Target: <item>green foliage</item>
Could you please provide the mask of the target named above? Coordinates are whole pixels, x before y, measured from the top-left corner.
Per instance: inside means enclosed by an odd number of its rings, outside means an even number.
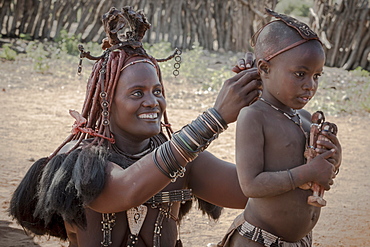
[[[215,66],[214,62],[216,58],[217,54],[211,54],[203,49],[199,44],[195,44],[191,50],[186,50],[182,51],[180,68],[179,70],[182,81],[189,81],[193,83],[199,83],[201,88],[205,90],[217,90],[224,81],[231,76],[230,68],[224,63],[220,63]],[[148,53],[156,58],[163,58],[168,56],[174,52],[171,48],[170,43],[163,42],[154,45],[144,44],[144,47]],[[166,81],[174,78],[173,74],[175,61],[173,59],[160,64],[163,77]]]
[[[0,57],[5,59],[8,60],[12,61],[16,59],[17,55],[16,51],[15,51],[12,49],[11,48],[12,45],[10,44],[5,44],[1,47],[3,48],[1,52],[0,53]]]
[[[101,44],[99,44],[95,42],[89,42],[85,44],[83,44],[84,48],[86,51],[90,51],[92,55],[93,55],[97,56],[102,54],[103,52],[102,47],[101,49]]]
[[[161,43],[151,44],[145,43],[143,44],[144,48],[147,52],[149,54],[154,57],[154,58],[159,59],[165,58],[172,54],[173,54],[174,50],[170,48],[172,47],[171,46],[169,42],[159,42]],[[165,62],[159,63],[161,70],[163,78],[163,79],[167,79],[171,77],[172,76],[173,66],[173,58],[172,60]],[[180,70],[181,72],[181,67]]]
[[[27,34],[21,33],[19,36],[21,39],[30,41],[31,39],[32,41],[32,38],[30,34]]]
[[[313,1],[307,0],[302,0],[298,1],[294,0],[283,0],[279,1],[275,9],[277,12],[282,13],[289,15],[304,17],[308,17],[309,15],[309,8],[313,6]]]
[[[33,61],[33,65],[34,69],[38,72],[44,73],[50,68],[48,58],[50,54],[51,53],[47,50],[47,46],[40,42],[31,41],[26,48],[27,57],[31,58]]]
[[[46,73],[49,69],[51,64],[57,60],[62,60],[67,62],[76,61],[79,54],[78,46],[80,43],[79,38],[68,34],[65,30],[61,30],[59,37],[55,38],[55,42],[46,42],[32,41],[28,43],[26,50],[27,56],[33,60],[34,64],[34,68],[37,72]],[[95,49],[98,45],[93,42],[85,47],[88,51],[90,47]],[[100,49],[101,52],[101,48],[96,48]]]
[[[79,54],[78,45],[80,43],[79,41],[81,36],[76,36],[69,34],[66,30],[62,30],[59,35],[59,36],[55,38],[55,41],[62,52],[64,52],[69,55],[77,55]]]
[[[352,71],[352,74],[355,76],[366,77],[370,77],[370,72],[360,67],[358,67]]]

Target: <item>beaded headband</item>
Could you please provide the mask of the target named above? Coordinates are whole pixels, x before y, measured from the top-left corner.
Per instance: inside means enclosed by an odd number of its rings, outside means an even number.
[[[156,67],[153,62],[149,61],[151,60],[144,59],[140,59],[142,60],[136,60],[131,62],[127,64],[123,67],[122,68],[120,71],[122,71],[128,67],[135,64],[140,63],[147,63],[151,65],[155,68],[156,68]]]
[[[272,9],[265,8],[266,13],[269,15],[279,19],[268,23],[261,28],[253,35],[252,40],[252,46],[255,46],[258,37],[262,30],[268,25],[273,22],[278,21],[282,21],[283,23],[297,31],[298,33],[303,39],[293,43],[282,49],[264,58],[267,61],[271,60],[274,57],[284,52],[300,45],[311,40],[316,40],[320,42],[321,44],[321,42],[318,36],[315,32],[310,29],[308,25],[302,22],[301,22],[294,18],[286,15],[277,13],[271,10]]]

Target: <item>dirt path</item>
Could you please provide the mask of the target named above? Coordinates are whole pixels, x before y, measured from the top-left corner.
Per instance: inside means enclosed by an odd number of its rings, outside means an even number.
[[[41,75],[30,72],[29,67],[21,63],[12,64],[0,62],[0,88],[6,91],[0,91],[0,103],[1,107],[0,122],[0,238],[0,246],[40,246],[44,247],[59,246],[66,246],[53,239],[42,238],[33,240],[24,234],[21,228],[14,223],[8,216],[6,212],[11,194],[33,161],[50,153],[67,136],[73,121],[68,115],[68,108],[80,110],[84,94],[84,79],[68,78],[63,74]],[[331,191],[325,193],[327,205],[322,211],[321,217],[314,231],[314,246],[330,247],[347,246],[370,246],[370,185],[369,181],[370,173],[370,121],[369,117],[350,116],[346,117],[333,117],[327,116],[328,120],[337,124],[339,129],[339,138],[342,144],[343,152],[343,161],[340,173]],[[183,222],[181,226],[181,236],[185,246],[205,246],[210,242],[218,242],[240,210],[225,209],[221,219],[216,223],[210,221],[198,211],[193,209]],[[191,99],[184,100],[170,96],[168,100],[170,120],[176,130],[196,116],[207,107],[207,102],[203,102],[196,96]],[[234,162],[234,124],[208,149],[219,157]],[[75,82],[62,83],[64,79]],[[167,91],[176,90],[174,86]],[[186,90],[186,84],[180,90]]]

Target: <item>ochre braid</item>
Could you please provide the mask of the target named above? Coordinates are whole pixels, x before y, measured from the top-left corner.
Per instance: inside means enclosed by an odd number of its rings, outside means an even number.
[[[75,140],[77,141],[73,148],[67,152],[70,152],[76,149],[84,139],[94,138],[92,142],[88,145],[101,145],[107,141],[114,144],[114,139],[111,133],[108,125],[103,125],[103,118],[102,113],[103,109],[102,104],[102,99],[100,96],[104,86],[104,92],[106,92],[106,97],[108,104],[108,111],[110,114],[110,107],[112,103],[118,81],[120,77],[120,71],[133,55],[129,56],[124,49],[112,51],[108,49],[105,52],[110,54],[105,58],[104,56],[97,61],[94,65],[90,76],[88,80],[85,99],[83,104],[81,116],[86,120],[86,123],[80,124],[76,118],[75,127],[72,132],[66,139],[49,157],[49,160],[56,155],[60,150],[64,146],[69,142]],[[161,84],[163,85],[160,69],[156,59],[150,56],[145,54],[147,56],[139,55],[138,56],[147,58],[149,60],[154,64]],[[166,112],[164,112],[164,117],[162,125],[166,130],[169,137],[171,137],[173,130],[171,129]],[[103,64],[105,59],[107,59],[106,63],[105,74],[103,71],[104,69]],[[163,87],[163,94],[165,98],[165,91]]]

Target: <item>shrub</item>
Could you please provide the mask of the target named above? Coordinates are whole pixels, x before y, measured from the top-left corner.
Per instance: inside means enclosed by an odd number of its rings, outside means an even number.
[[[12,61],[16,59],[17,55],[16,51],[15,51],[11,48],[11,44],[5,44],[1,47],[3,48],[1,52],[0,53],[0,57],[10,61]]]

